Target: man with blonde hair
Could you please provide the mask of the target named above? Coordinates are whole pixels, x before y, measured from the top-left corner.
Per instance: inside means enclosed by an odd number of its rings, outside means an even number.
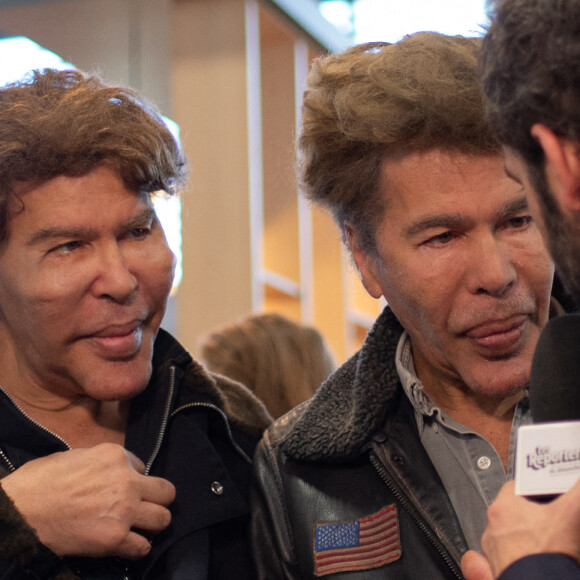
[[[306,197],[332,211],[368,294],[388,303],[358,352],[322,384],[315,396],[267,429],[255,457],[255,487],[253,497],[253,543],[259,578],[305,579],[329,575],[334,578],[444,579],[461,577],[460,558],[468,548],[477,548],[486,522],[486,508],[512,473],[514,433],[530,419],[525,391],[536,341],[549,316],[553,266],[530,214],[525,194],[505,176],[501,148],[485,119],[477,68],[478,40],[418,32],[393,45],[374,43],[316,60],[309,75],[303,103],[299,145],[302,183]]]

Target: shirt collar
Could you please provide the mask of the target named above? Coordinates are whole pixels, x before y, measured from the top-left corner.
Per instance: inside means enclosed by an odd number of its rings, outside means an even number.
[[[423,432],[424,424],[424,416],[432,417],[441,413],[440,408],[436,406],[424,390],[423,386],[417,375],[413,360],[411,340],[407,332],[405,330],[399,340],[396,353],[396,367],[404,391],[414,409],[419,433]]]

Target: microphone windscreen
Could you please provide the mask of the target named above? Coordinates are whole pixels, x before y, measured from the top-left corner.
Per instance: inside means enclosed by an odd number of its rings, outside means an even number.
[[[534,422],[541,422],[571,420],[580,420],[580,314],[567,314],[551,319],[543,330],[537,345],[532,364],[529,392],[531,414]]]

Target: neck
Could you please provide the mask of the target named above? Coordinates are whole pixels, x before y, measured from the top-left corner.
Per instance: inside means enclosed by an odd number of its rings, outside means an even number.
[[[129,401],[103,401],[94,399],[88,396],[76,385],[57,375],[52,376],[35,374],[31,366],[21,363],[15,353],[11,341],[4,336],[0,324],[0,350],[1,354],[0,375],[0,384],[3,390],[28,417],[46,429],[62,438],[71,448],[89,447],[106,442],[124,444],[129,405]]]
[[[5,389],[7,393],[24,413],[34,421],[46,429],[62,438],[71,448],[90,447],[102,443],[115,443],[123,446],[127,421],[129,402],[111,401],[97,401],[81,394],[72,400],[63,401],[62,399],[49,401],[28,400],[19,393],[15,393]]]
[[[501,459],[504,467],[507,471],[511,430],[515,408],[517,404],[525,395],[523,390],[501,395],[490,395],[472,390],[463,382],[442,380],[422,370],[416,370],[426,392],[436,405],[455,421],[484,437],[494,447]]]
[[[430,398],[454,420],[477,431],[474,427],[474,423],[478,423],[482,420],[491,420],[499,422],[507,422],[511,423],[516,404],[524,397],[524,390],[504,396],[491,396],[472,393],[465,388],[433,388],[433,384],[425,383],[420,376],[422,383]]]

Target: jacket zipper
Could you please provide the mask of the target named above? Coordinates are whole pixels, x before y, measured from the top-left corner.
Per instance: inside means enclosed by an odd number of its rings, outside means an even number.
[[[183,410],[190,408],[201,407],[211,409],[217,412],[223,420],[229,440],[234,448],[248,464],[252,465],[252,460],[236,442],[233,437],[228,418],[225,412],[214,404],[203,402],[196,402],[185,404],[174,410],[171,414],[171,418]]]
[[[458,580],[462,580],[463,576],[459,571],[455,562],[441,545],[439,541],[426,526],[420,517],[412,507],[406,498],[395,485],[394,485],[379,459],[371,452],[369,456],[370,461],[373,466],[390,491],[415,523],[426,538],[447,565],[452,573]]]
[[[4,451],[0,448],[0,457],[3,461],[7,467],[9,472],[12,473],[17,470],[16,469],[12,463],[6,455]]]
[[[189,408],[201,407],[211,409],[219,414],[224,423],[229,440],[234,448],[248,464],[252,464],[252,460],[236,442],[233,437],[228,418],[224,411],[215,405],[210,403],[201,402],[187,403],[171,411],[171,405],[175,388],[175,381],[176,367],[172,365],[170,368],[170,380],[169,391],[164,410],[163,418],[160,430],[155,447],[145,469],[145,475],[149,475],[152,465],[158,454],[166,431],[169,420],[182,411]]]
[[[48,429],[33,419],[20,407],[8,393],[0,385],[0,389],[5,395],[12,403],[19,412],[32,424],[46,433],[52,436],[62,443],[69,450],[71,449],[70,445],[60,436],[52,431]]]
[[[170,366],[170,383],[168,396],[166,400],[162,422],[155,446],[151,456],[145,467],[145,475],[149,475],[153,463],[159,452],[166,429],[169,417],[171,404],[175,387],[175,366]],[[29,422],[43,431],[54,437],[64,445],[69,450],[71,449],[70,445],[60,436],[42,425],[30,417],[14,400],[0,385],[0,389],[12,403],[16,408]],[[2,458],[12,473],[16,470],[2,449],[0,449],[0,458]]]
[[[187,408],[196,407],[203,407],[211,409],[217,412],[223,419],[229,439],[232,445],[236,450],[248,464],[253,463],[251,459],[236,442],[233,437],[227,416],[223,410],[213,404],[200,402],[186,404],[170,412],[173,395],[175,388],[175,380],[176,368],[173,364],[170,368],[170,379],[169,390],[165,405],[163,417],[160,429],[155,446],[145,468],[145,475],[149,475],[152,466],[160,450],[169,420],[179,412]],[[62,437],[46,428],[27,415],[23,410],[5,390],[0,385],[0,389],[24,417],[31,423],[45,432],[53,436],[70,450],[70,446]],[[0,449],[0,457],[5,463],[11,472],[15,471],[15,468],[2,449]]]
[[[170,368],[170,379],[168,396],[167,397],[160,429],[154,449],[145,467],[145,475],[149,475],[152,466],[159,452],[167,427],[170,415],[170,410],[173,398],[173,394],[175,389],[175,378],[176,368],[173,364]]]

